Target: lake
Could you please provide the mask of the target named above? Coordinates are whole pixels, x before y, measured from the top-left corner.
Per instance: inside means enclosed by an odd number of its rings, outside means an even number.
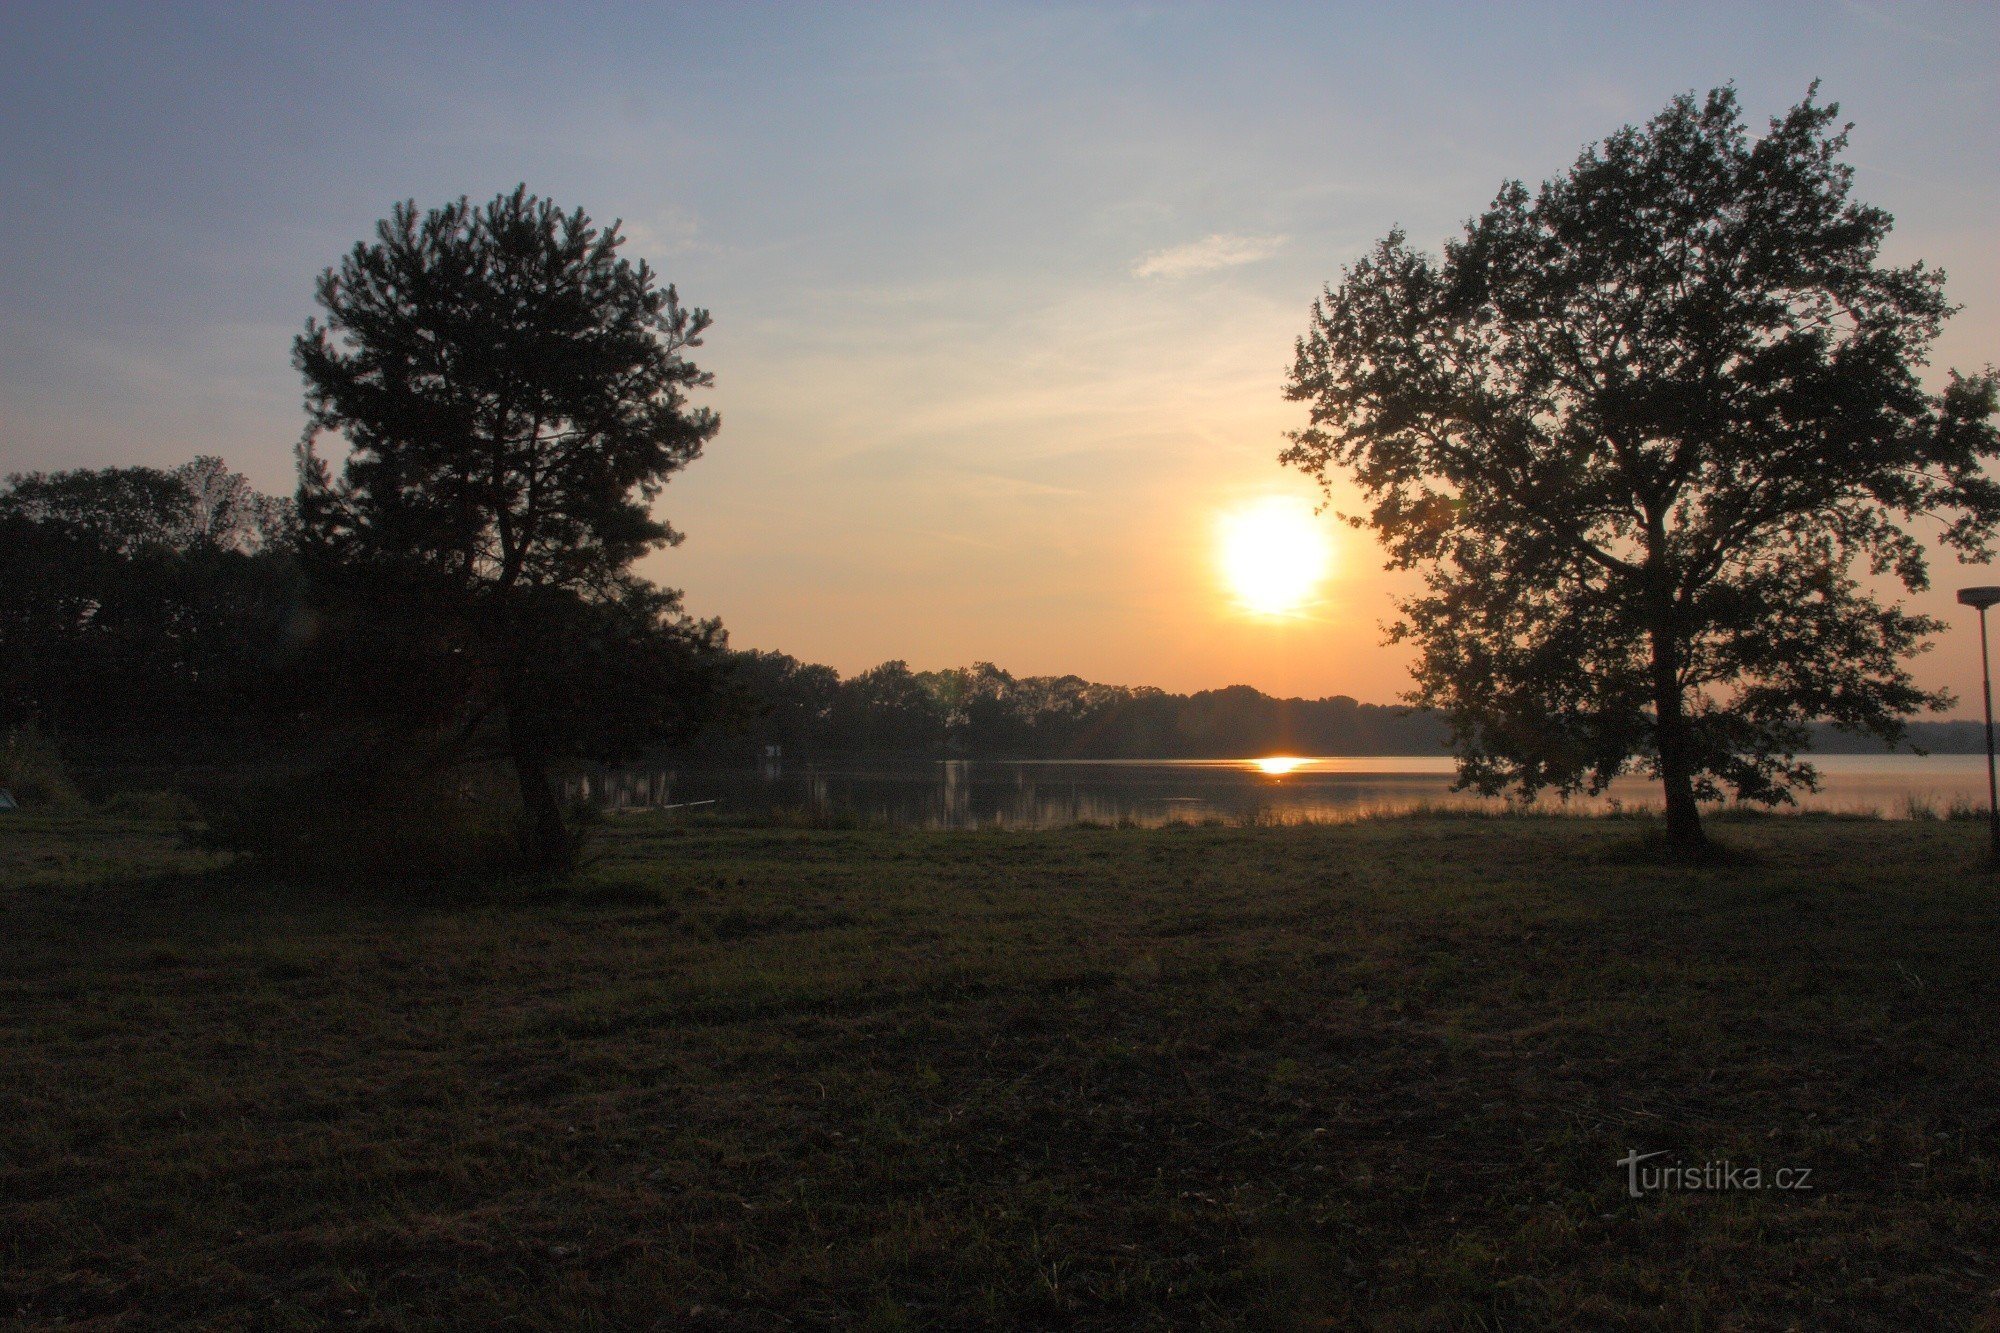
[[[808,812],[918,828],[1049,828],[1087,822],[1159,826],[1177,822],[1280,823],[1337,821],[1428,806],[1504,809],[1505,802],[1450,790],[1454,762],[1447,756],[1344,756],[1229,760],[940,761],[898,762],[828,760],[726,767],[687,765],[618,770],[572,779],[567,794],[610,811],[664,807],[732,816]],[[1798,796],[1801,809],[1905,818],[1917,809],[1947,814],[1954,805],[1985,808],[1987,793],[1984,755],[1824,755],[1815,760],[1822,773],[1822,790]],[[1657,783],[1623,777],[1602,797],[1571,801],[1569,810],[1659,807]],[[1563,809],[1562,803],[1545,799],[1538,808]]]

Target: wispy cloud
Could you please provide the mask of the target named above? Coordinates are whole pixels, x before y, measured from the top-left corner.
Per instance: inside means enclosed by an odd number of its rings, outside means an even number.
[[[1287,236],[1251,236],[1216,233],[1197,241],[1152,252],[1137,262],[1131,272],[1138,278],[1177,278],[1260,261],[1277,253],[1288,240]]]
[[[693,213],[674,205],[636,216],[619,219],[622,233],[628,243],[626,252],[629,257],[656,258],[660,255],[712,248],[701,243],[699,221]]]

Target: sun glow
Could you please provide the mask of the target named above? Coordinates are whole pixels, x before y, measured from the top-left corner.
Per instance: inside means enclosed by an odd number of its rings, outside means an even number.
[[[1327,571],[1331,550],[1322,525],[1308,503],[1289,497],[1269,497],[1222,516],[1219,527],[1219,562],[1223,580],[1241,607],[1255,614],[1273,618],[1297,615],[1312,599]]]
[[[1269,756],[1255,759],[1251,762],[1263,773],[1272,776],[1281,776],[1295,770],[1307,762],[1304,758],[1289,756]]]

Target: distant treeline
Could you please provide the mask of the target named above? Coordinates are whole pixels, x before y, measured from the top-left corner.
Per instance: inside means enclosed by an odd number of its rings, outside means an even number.
[[[754,755],[773,745],[792,756],[828,753],[916,754],[995,758],[1223,758],[1276,753],[1329,755],[1449,753],[1447,727],[1437,714],[1403,707],[1363,703],[1347,696],[1276,698],[1244,684],[1187,694],[1090,682],[1074,675],[1017,677],[992,664],[917,672],[901,661],[888,662],[844,679],[830,666],[803,662],[782,652],[731,651],[731,670],[744,710],[704,731],[692,748],[717,755]],[[1909,742],[1932,753],[1966,753],[1983,751],[1983,728],[1972,722],[1917,722],[1911,725]],[[1824,753],[1880,753],[1879,742],[1815,726],[1814,750]]]
[[[327,732],[327,712],[339,706],[329,676],[329,644],[308,604],[288,502],[259,494],[215,458],[202,458],[170,471],[139,467],[10,477],[0,488],[0,769],[11,737],[28,727],[83,773],[148,770],[161,776],[295,762]],[[1265,754],[1446,754],[1448,731],[1438,715],[1346,697],[1275,698],[1243,684],[1190,694],[1094,683],[1073,675],[1017,677],[991,664],[922,672],[894,660],[849,677],[781,653],[721,650],[715,673],[727,686],[687,699],[695,751],[736,760],[778,745],[788,756],[853,753],[1004,758],[1226,758]],[[1917,722],[1910,726],[1909,742],[1935,753],[1982,751],[1983,728],[1974,722]],[[1815,749],[1828,753],[1880,752],[1879,744],[1816,727]]]
[[[1152,688],[1102,685],[1072,675],[1017,677],[989,663],[943,670],[913,671],[903,661],[891,661],[844,679],[834,669],[774,652],[731,652],[732,676],[750,714],[704,732],[696,749],[756,753],[773,744],[790,754],[848,752],[1038,758],[1220,758],[1272,752],[1425,754],[1444,752],[1446,735],[1436,717],[1336,696],[1318,699],[1276,699],[1244,685],[1183,695]]]
[[[1953,721],[1918,721],[1909,724],[1905,744],[1898,749],[1906,752],[1914,748],[1927,753],[1946,754],[1985,753],[1984,726],[1979,722],[1957,720]],[[1816,724],[1812,727],[1814,752],[1830,754],[1877,754],[1888,749],[1872,736],[1857,736],[1841,732],[1826,724]]]

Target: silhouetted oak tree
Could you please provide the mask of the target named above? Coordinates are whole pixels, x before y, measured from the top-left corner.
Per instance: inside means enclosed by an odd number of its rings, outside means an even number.
[[[652,738],[686,710],[690,664],[720,636],[714,623],[689,623],[675,595],[632,574],[635,559],[680,537],[648,508],[668,477],[694,459],[720,423],[710,410],[689,406],[689,393],[712,381],[686,357],[710,323],[707,311],[684,308],[646,265],[621,259],[618,227],[598,230],[581,211],[565,213],[521,188],[480,207],[463,200],[423,214],[406,203],[317,283],[325,323],[310,321],[293,354],[306,383],[309,428],[301,450],[300,528],[312,571],[332,594],[364,694],[403,724],[469,738],[494,725],[515,772],[539,861],[561,865],[571,852],[549,765],[564,755],[608,756]],[[319,431],[344,435],[349,451],[338,480],[312,446]]]
[[[1677,99],[1647,125],[1615,133],[1534,193],[1513,181],[1440,257],[1413,250],[1395,230],[1323,293],[1297,351],[1287,395],[1312,409],[1282,459],[1322,481],[1351,472],[1393,567],[1422,569],[1427,591],[1404,602],[1391,636],[1419,649],[1411,702],[1442,709],[1452,723],[1462,785],[1487,792],[1599,791],[1634,759],[1663,780],[1669,840],[1701,843],[1698,801],[1724,795],[1775,803],[1816,776],[1797,756],[1814,717],[1895,740],[1905,715],[1950,702],[1918,688],[1902,665],[1940,625],[1880,600],[1856,572],[1926,587],[1925,550],[1910,521],[1937,518],[1936,538],[1965,558],[1987,558],[2000,495],[1982,466],[1996,455],[1994,375],[1952,376],[1937,395],[1918,380],[1929,347],[1950,313],[1939,272],[1878,262],[1891,217],[1852,200],[1837,105],[1814,105],[1815,89],[1757,140],[1747,135],[1732,88]]]

